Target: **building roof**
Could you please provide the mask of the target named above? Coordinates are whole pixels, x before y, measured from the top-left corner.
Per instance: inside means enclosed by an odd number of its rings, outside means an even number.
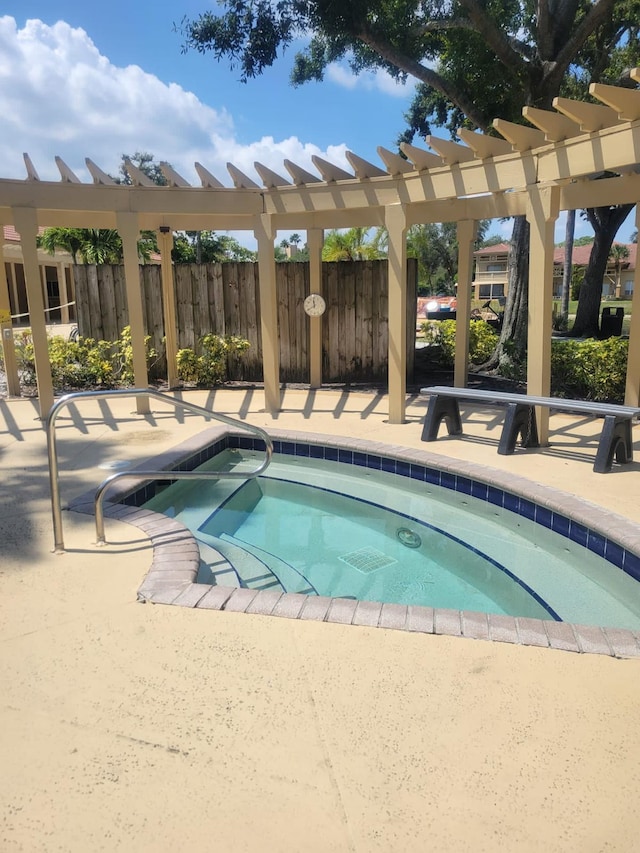
[[[574,247],[572,255],[572,264],[577,265],[584,266],[588,265],[593,243]],[[618,245],[625,246],[629,252],[628,257],[623,259],[622,268],[634,270],[636,266],[637,250],[637,244],[633,243],[627,244],[614,242],[614,246]],[[564,247],[556,247],[554,254],[554,264],[562,264],[564,261]]]
[[[509,244],[505,243],[499,243],[494,245],[481,248],[475,251],[474,254],[476,256],[480,255],[501,254],[508,254],[509,250]]]
[[[20,243],[21,239],[20,234],[16,231],[14,227],[10,225],[3,225],[3,232],[4,242],[13,243]],[[38,234],[41,234],[45,229],[44,227],[40,226],[38,229]]]
[[[585,245],[574,246],[572,257],[572,264],[580,266],[585,266],[588,264],[593,244],[592,242]],[[622,268],[629,270],[635,270],[636,266],[637,252],[637,243],[622,243],[614,242],[614,246],[619,245],[626,246],[629,253],[623,262]],[[484,247],[474,252],[474,257],[501,254],[508,254],[509,248],[509,244],[505,243],[501,243],[493,246]],[[564,248],[561,246],[555,248],[554,253],[554,264],[558,265],[564,263]]]

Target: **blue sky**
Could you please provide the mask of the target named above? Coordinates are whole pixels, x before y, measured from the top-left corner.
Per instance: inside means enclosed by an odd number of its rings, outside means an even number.
[[[200,183],[192,165],[197,159],[226,185],[232,185],[225,164],[231,162],[259,183],[252,164],[256,160],[285,176],[283,161],[286,157],[315,173],[310,157],[314,153],[346,168],[345,149],[380,165],[376,149],[380,145],[393,150],[412,96],[413,84],[401,87],[383,73],[353,76],[346,67],[331,67],[323,83],[292,88],[287,81],[296,46],[262,76],[243,85],[225,61],[218,63],[209,55],[181,52],[182,36],[172,28],[185,15],[193,18],[214,6],[213,2],[186,0],[177,3],[112,0],[107,3],[30,0],[14,0],[0,5],[0,178],[25,178],[22,152],[29,152],[41,179],[59,180],[53,156],[58,155],[84,180],[88,179],[83,160],[88,156],[103,169],[114,174],[122,154],[144,149],[171,163],[189,182]],[[509,235],[510,225],[496,222],[491,232]],[[617,238],[626,241],[633,226],[629,219]],[[556,239],[563,239],[563,224],[559,222]],[[580,221],[578,235],[589,231]]]

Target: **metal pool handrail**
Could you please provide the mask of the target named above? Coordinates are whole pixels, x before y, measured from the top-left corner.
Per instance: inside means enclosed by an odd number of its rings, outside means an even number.
[[[243,472],[149,471],[143,470],[117,472],[106,479],[97,489],[95,499],[97,544],[105,544],[103,502],[105,492],[114,480],[125,477],[133,477],[145,479],[161,477],[165,479],[249,479],[259,476],[269,465],[273,451],[273,444],[268,434],[260,428],[229,417],[189,402],[165,395],[153,389],[117,389],[108,390],[76,392],[65,395],[55,402],[48,413],[45,425],[47,440],[51,499],[54,535],[54,551],[61,554],[64,550],[63,531],[59,483],[59,472],[55,428],[56,419],[62,408],[79,399],[117,397],[150,397],[219,421],[228,425],[246,430],[255,434],[265,443],[265,459],[255,470],[247,473]]]

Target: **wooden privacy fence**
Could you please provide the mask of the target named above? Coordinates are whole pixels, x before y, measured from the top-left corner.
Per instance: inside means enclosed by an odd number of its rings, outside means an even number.
[[[385,382],[387,378],[388,350],[388,285],[386,260],[323,263],[323,292],[328,307],[322,320],[323,382]],[[190,347],[198,350],[198,339],[206,334],[235,335],[248,339],[251,346],[241,359],[231,359],[228,377],[233,380],[262,381],[262,360],[258,264],[250,262],[226,262],[221,264],[175,265],[174,272],[179,348]],[[114,341],[128,323],[124,270],[122,265],[78,265],[74,268],[79,332],[82,336]],[[309,290],[309,264],[300,262],[277,263],[277,284],[280,351],[280,378],[287,382],[309,383],[309,320],[302,307]],[[145,328],[155,349],[163,354],[164,323],[162,307],[161,270],[157,264],[140,266]],[[408,259],[407,338],[408,378],[413,375],[416,316],[417,261]],[[153,373],[161,377],[167,367],[163,356]]]

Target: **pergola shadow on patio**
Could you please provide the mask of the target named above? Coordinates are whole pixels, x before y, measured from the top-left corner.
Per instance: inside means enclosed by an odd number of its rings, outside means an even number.
[[[458,312],[461,317],[470,315],[473,244],[479,219],[525,215],[530,225],[528,392],[538,396],[549,395],[552,306],[554,224],[561,210],[638,202],[640,191],[640,91],[592,83],[590,91],[601,105],[556,98],[553,112],[527,107],[522,110],[531,127],[496,119],[493,124],[502,139],[460,129],[461,144],[433,136],[426,137],[431,152],[404,143],[405,158],[378,147],[383,169],[347,151],[354,175],[315,155],[312,159],[319,176],[285,159],[286,178],[259,163],[253,164],[263,183],[261,187],[231,163],[227,165],[234,187],[226,187],[199,163],[194,164],[203,186],[193,187],[168,164],[161,165],[169,186],[157,187],[134,164],[126,163],[133,185],[118,185],[90,159],[85,160],[94,184],[83,184],[63,160],[56,158],[62,182],[42,182],[26,153],[27,180],[0,179],[0,224],[13,225],[21,237],[42,417],[51,408],[53,395],[36,245],[38,226],[117,228],[122,238],[136,388],[148,386],[137,247],[140,230],[157,230],[162,257],[162,284],[169,385],[175,385],[176,312],[171,259],[173,230],[249,230],[257,239],[265,405],[272,414],[280,408],[278,322],[274,242],[278,230],[307,230],[310,259],[310,293],[322,292],[321,255],[324,228],[384,226],[388,231],[389,326],[389,421],[402,424],[406,414],[406,337],[415,331],[407,328],[406,230],[414,224],[456,221],[459,241]],[[632,312],[625,403],[638,406],[640,399],[640,307]],[[0,319],[7,374],[17,376],[8,308],[9,303],[4,264],[0,256]],[[321,316],[310,317],[310,385],[322,385]],[[456,333],[455,385],[465,386],[468,366],[468,324],[461,323]],[[633,304],[640,300],[640,273],[636,269]],[[547,416],[540,423],[540,441],[547,440]],[[138,398],[138,412],[148,411],[148,399]],[[640,82],[640,69],[633,69],[631,78]]]

